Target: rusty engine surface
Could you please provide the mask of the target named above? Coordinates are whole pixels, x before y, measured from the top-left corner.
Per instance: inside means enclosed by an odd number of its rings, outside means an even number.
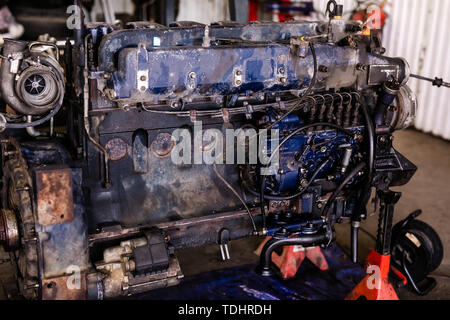
[[[17,267],[18,289],[27,299],[100,299],[124,296],[178,284],[183,275],[175,254],[176,250],[251,236],[273,236],[271,249],[264,250],[259,270],[264,275],[271,275],[270,265],[266,263],[277,242],[311,246],[327,246],[335,240],[334,224],[350,222],[355,229],[366,216],[366,206],[374,187],[379,192],[406,184],[417,168],[392,147],[392,132],[411,126],[416,110],[415,98],[407,86],[409,68],[405,59],[385,57],[376,32],[368,34],[360,23],[343,21],[336,13],[328,22],[253,23],[245,26],[229,22],[216,23],[209,26],[190,22],[177,22],[168,27],[144,22],[131,23],[123,27],[100,23],[84,25],[62,49],[51,43],[5,40],[2,56],[0,92],[7,106],[0,116],[2,155],[2,206],[0,218],[0,240]],[[223,149],[225,145],[248,151],[257,146],[257,161],[251,154],[241,157]],[[278,159],[274,167],[260,159]],[[63,130],[55,126],[62,118],[65,124]],[[236,132],[230,141],[223,138],[230,132]]]

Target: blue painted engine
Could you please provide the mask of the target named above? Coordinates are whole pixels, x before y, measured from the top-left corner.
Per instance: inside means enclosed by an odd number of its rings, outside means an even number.
[[[289,243],[306,247],[327,245],[335,240],[334,224],[348,222],[356,224],[366,217],[366,205],[373,187],[382,190],[408,183],[416,168],[392,147],[392,132],[410,126],[417,107],[408,86],[409,68],[405,59],[385,57],[376,32],[366,35],[361,24],[332,17],[325,22],[254,23],[245,26],[227,21],[208,25],[180,21],[168,27],[145,22],[135,22],[122,27],[100,23],[83,25],[63,49],[48,43],[5,40],[2,55],[0,92],[6,105],[0,114],[3,180],[0,220],[0,241],[8,250],[22,253],[17,256],[22,294],[28,298],[112,298],[177,284],[183,276],[174,250],[214,243],[224,246],[231,240],[251,236],[273,236],[274,246]],[[74,265],[82,276],[81,289],[73,292],[59,289]],[[271,250],[263,252],[264,274],[269,275]],[[233,155],[240,148],[249,152],[242,157]],[[62,120],[60,130],[56,133],[54,122]],[[241,141],[238,132],[247,133]]]
[[[334,177],[338,181],[342,179],[342,174],[348,169],[350,158],[356,153],[361,150],[361,142],[354,139],[348,139],[347,135],[325,128],[319,131],[314,131],[296,136],[291,139],[280,148],[279,174],[270,177],[266,183],[266,190],[274,194],[280,194],[293,190],[299,186],[304,186],[312,179],[317,179],[324,178],[324,174],[328,173],[331,168],[340,167],[343,172]],[[305,125],[305,122],[295,115],[291,115],[275,126],[273,128],[287,135],[293,131]],[[364,132],[364,127],[352,128],[355,135],[363,136]]]

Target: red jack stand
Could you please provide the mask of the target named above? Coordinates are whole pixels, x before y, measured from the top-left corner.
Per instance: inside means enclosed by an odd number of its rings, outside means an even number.
[[[399,300],[399,299],[392,285],[389,281],[390,262],[391,256],[387,255],[384,256],[372,250],[368,257],[366,265],[367,274],[364,278],[346,298],[346,300],[357,300],[363,298],[370,300]]]
[[[395,204],[400,200],[401,193],[394,192],[387,190],[385,191],[379,191],[378,195],[381,201],[379,227],[377,239],[376,250],[371,252],[367,258],[366,267],[367,274],[364,278],[346,298],[346,300],[356,300],[360,299],[375,300],[399,300],[398,296],[389,280],[390,264],[391,256],[390,252],[392,229],[392,224]]]
[[[285,279],[289,279],[294,278],[306,257],[308,259],[322,271],[327,271],[329,268],[327,261],[320,248],[321,247],[301,248],[297,246],[287,246],[283,248],[283,252],[281,256],[275,253],[276,252],[272,253],[272,261],[279,269],[284,280]],[[272,237],[267,237],[265,241],[258,248],[255,253],[259,256],[264,246]]]

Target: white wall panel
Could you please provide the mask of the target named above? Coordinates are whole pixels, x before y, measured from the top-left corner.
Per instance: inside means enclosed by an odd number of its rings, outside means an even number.
[[[409,61],[412,72],[432,78],[438,76],[449,82],[450,76],[450,61],[449,57],[450,43],[449,23],[450,17],[450,0],[391,0],[392,5],[390,18],[388,20],[384,36],[384,45],[387,50],[387,55],[404,57]],[[415,126],[421,130],[450,140],[450,90],[446,88],[437,88],[426,82],[411,79],[409,84],[418,96],[419,106],[419,111]]]
[[[222,0],[179,0],[179,14],[176,21],[193,21],[202,23],[207,24],[214,22],[230,20],[228,1]]]

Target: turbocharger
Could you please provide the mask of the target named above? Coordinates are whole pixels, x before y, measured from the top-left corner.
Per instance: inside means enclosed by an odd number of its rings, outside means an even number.
[[[5,39],[3,50],[3,58],[0,70],[0,92],[5,103],[17,113],[26,116],[43,116],[48,113],[54,111],[58,111],[62,105],[65,89],[64,72],[58,61],[59,51],[56,45],[51,43],[35,42],[31,43],[9,39]],[[36,46],[45,47],[53,47],[55,51],[54,57],[43,50],[36,50]]]

